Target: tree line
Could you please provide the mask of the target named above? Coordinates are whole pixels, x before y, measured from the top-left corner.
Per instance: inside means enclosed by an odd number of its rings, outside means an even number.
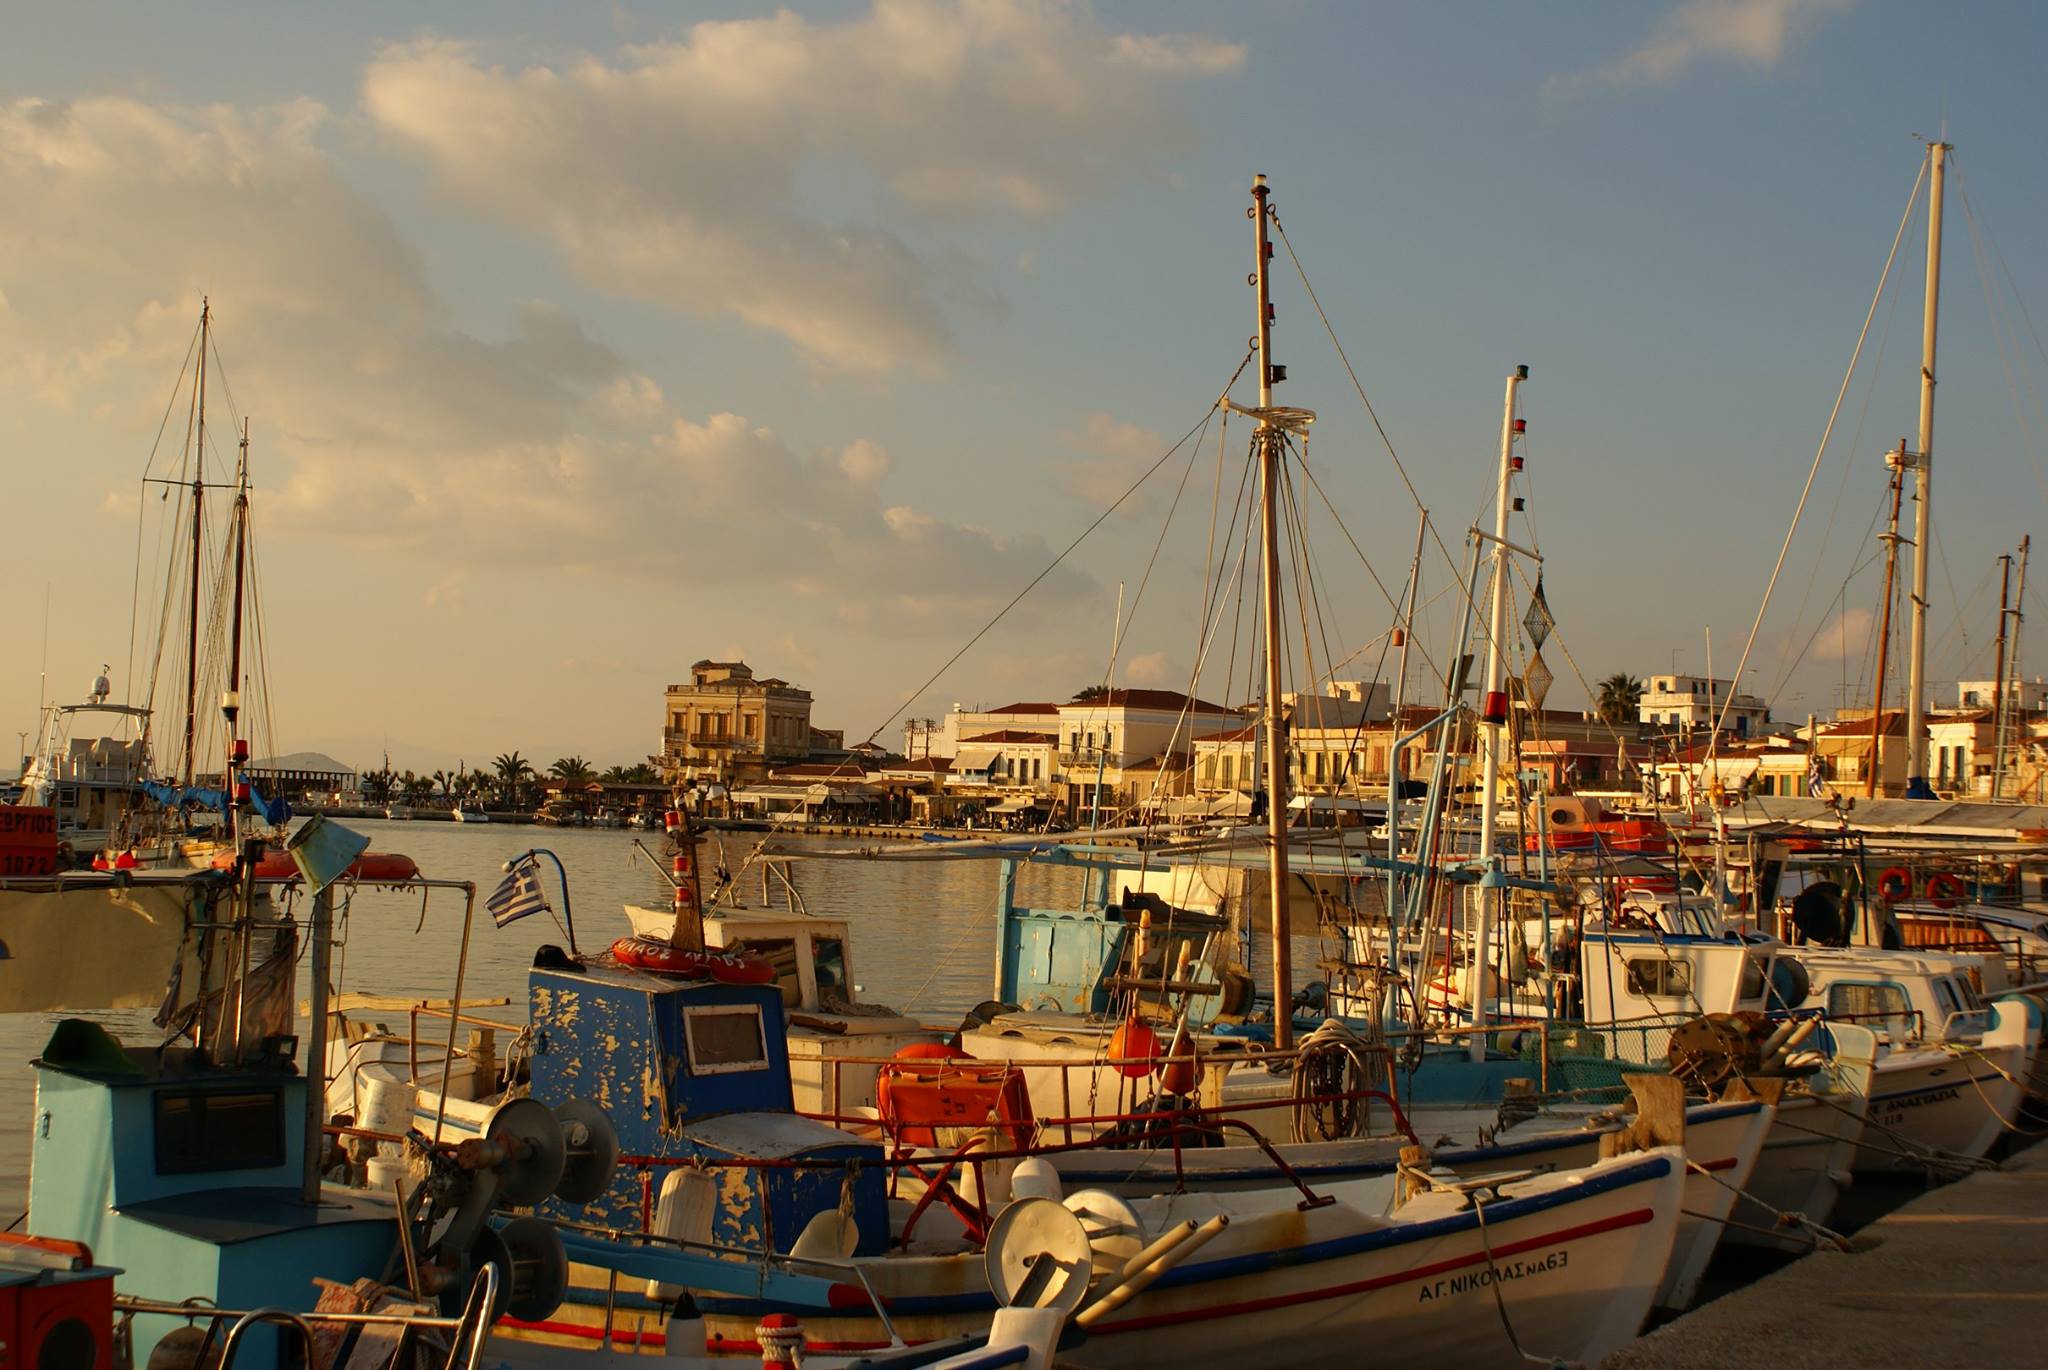
[[[439,799],[466,805],[493,803],[512,808],[532,807],[539,802],[543,779],[552,779],[568,786],[596,782],[611,784],[657,784],[661,776],[647,761],[628,766],[613,765],[600,772],[581,756],[557,757],[543,772],[516,750],[497,756],[488,767],[472,769],[465,766],[423,774],[386,767],[360,775],[360,788],[366,802],[424,804]]]

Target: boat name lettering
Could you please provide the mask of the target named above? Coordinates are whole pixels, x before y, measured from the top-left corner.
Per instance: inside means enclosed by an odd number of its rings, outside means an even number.
[[[1472,1271],[1427,1282],[1420,1287],[1418,1303],[1490,1288],[1497,1282],[1505,1283],[1561,1270],[1567,1266],[1569,1254],[1567,1249],[1558,1249],[1544,1254],[1510,1262],[1498,1262]]]

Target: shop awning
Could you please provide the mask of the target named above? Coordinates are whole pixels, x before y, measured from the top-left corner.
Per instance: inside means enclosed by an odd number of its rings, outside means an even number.
[[[953,760],[953,771],[955,775],[965,771],[987,772],[1003,753],[1001,747],[977,746],[965,746],[960,749]]]

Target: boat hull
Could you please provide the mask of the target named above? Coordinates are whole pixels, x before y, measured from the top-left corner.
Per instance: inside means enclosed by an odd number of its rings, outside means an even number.
[[[1438,1191],[1413,1200],[1389,1223],[1341,1204],[1304,1212],[1285,1202],[1236,1217],[1218,1240],[1091,1329],[1087,1341],[1062,1353],[1063,1363],[1106,1369],[1174,1364],[1310,1365],[1352,1361],[1369,1338],[1375,1367],[1523,1365],[1521,1348],[1547,1359],[1594,1364],[1637,1335],[1670,1255],[1685,1186],[1682,1154],[1670,1148],[1508,1186],[1478,1214],[1459,1208],[1460,1195]],[[881,1346],[886,1341],[859,1288],[839,1284],[825,1307],[788,1307],[757,1300],[698,1296],[713,1350],[753,1350],[753,1328],[767,1311],[797,1313],[813,1350],[839,1351]],[[991,1304],[986,1290],[925,1294],[914,1260],[884,1260],[866,1265],[900,1333],[914,1341],[968,1332],[987,1325]],[[1154,1225],[1231,1209],[1233,1197],[1197,1192],[1163,1200]],[[951,1257],[934,1263],[933,1284],[979,1267]]]

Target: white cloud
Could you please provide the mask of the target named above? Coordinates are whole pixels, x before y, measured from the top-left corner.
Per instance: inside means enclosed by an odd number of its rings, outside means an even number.
[[[697,23],[676,37],[520,71],[490,64],[475,47],[430,39],[384,49],[367,69],[361,94],[372,123],[464,206],[549,241],[582,278],[603,290],[696,314],[728,316],[790,340],[813,365],[873,373],[943,358],[950,344],[941,302],[946,275],[885,222],[827,221],[800,203],[798,174],[821,164],[869,178],[884,191],[875,213],[922,217],[997,214],[1042,218],[1138,174],[1189,143],[1185,85],[1239,68],[1243,49],[1196,36],[1112,34],[1084,4],[1044,5],[1018,0],[878,0],[866,15],[824,23],[785,11],[766,18]]]
[[[1837,662],[1850,659],[1860,659],[1868,652],[1874,639],[1875,613],[1867,607],[1851,607],[1844,610],[1818,632],[1807,655],[1810,660],[1818,662]]]
[[[1846,10],[1855,0],[1685,0],[1663,18],[1643,43],[1610,64],[1550,83],[1553,88],[1570,88],[1595,83],[1626,87],[1667,82],[1676,79],[1701,60],[1726,60],[1768,71],[1782,61],[1794,43],[1830,13]]]
[[[842,472],[856,484],[868,484],[879,480],[891,471],[892,463],[887,451],[878,444],[866,439],[859,439],[844,448],[837,459]]]
[[[1038,539],[1001,537],[885,501],[892,463],[880,445],[854,436],[817,455],[799,454],[772,429],[735,414],[679,415],[650,380],[557,307],[527,302],[505,338],[486,339],[453,327],[412,251],[383,214],[347,187],[318,143],[326,113],[305,102],[269,109],[159,107],[123,98],[59,104],[28,100],[0,106],[0,271],[12,308],[0,314],[0,394],[10,403],[65,411],[81,445],[94,437],[112,450],[154,431],[193,334],[201,295],[211,293],[226,384],[213,392],[221,421],[233,420],[226,394],[254,416],[260,526],[431,563],[427,604],[453,609],[458,587],[438,584],[448,565],[687,581],[694,591],[737,585],[866,606],[891,626],[949,630],[1005,600],[1051,557]],[[1042,590],[1057,597],[1086,583],[1061,571]]]
[[[1134,687],[1159,687],[1175,685],[1186,686],[1185,676],[1175,672],[1168,655],[1165,651],[1153,651],[1132,656],[1125,664],[1121,672],[1122,682]]]
[[[1055,471],[1064,488],[1088,505],[1104,508],[1119,499],[1160,457],[1169,444],[1156,430],[1115,418],[1106,412],[1089,413],[1079,429],[1061,432],[1061,440],[1083,456],[1081,460],[1056,463]]]

